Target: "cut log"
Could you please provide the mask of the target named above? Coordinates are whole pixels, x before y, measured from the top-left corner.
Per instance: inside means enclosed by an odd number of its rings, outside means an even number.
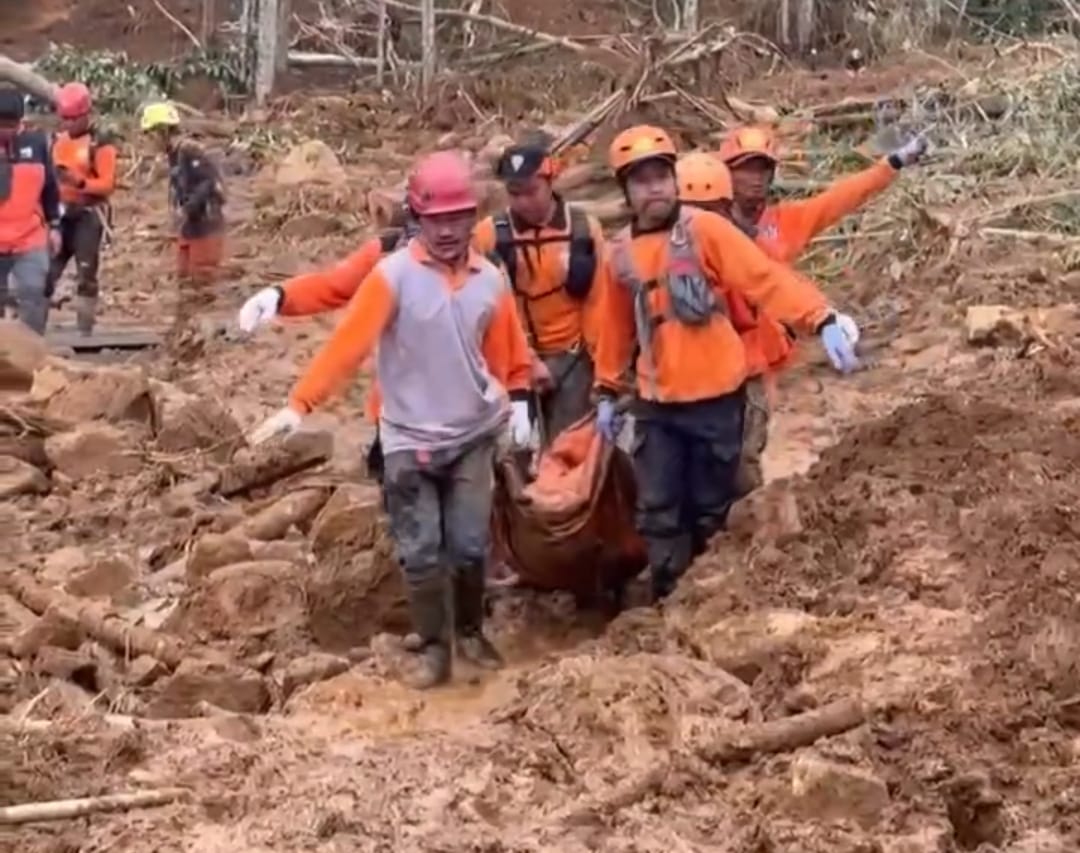
[[[292,526],[304,526],[313,519],[327,501],[330,495],[329,489],[322,488],[301,489],[283,497],[244,521],[231,531],[250,539],[261,541],[270,541],[283,538]]]
[[[122,811],[168,804],[187,797],[190,792],[182,788],[169,788],[122,794],[113,794],[94,797],[22,804],[0,808],[0,825],[10,825],[71,819],[102,812]]]
[[[4,80],[25,91],[43,103],[51,105],[55,103],[57,87],[39,74],[30,66],[15,61],[5,56],[0,55],[0,80]]]
[[[119,652],[134,655],[145,654],[153,657],[173,669],[183,660],[183,646],[177,639],[145,628],[131,625],[118,616],[103,612],[91,603],[76,599],[56,590],[46,588],[24,573],[5,571],[0,574],[0,588],[13,596],[26,607],[40,615],[52,608],[75,622],[86,635]]]
[[[266,486],[290,475],[314,466],[329,459],[333,451],[333,436],[327,431],[302,431],[293,434],[280,441],[271,442],[252,448],[244,448],[237,452],[229,467],[223,470],[217,491],[224,497],[232,497],[262,486]]]

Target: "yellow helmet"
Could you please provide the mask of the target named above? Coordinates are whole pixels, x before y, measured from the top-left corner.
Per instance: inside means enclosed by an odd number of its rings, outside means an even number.
[[[175,106],[167,101],[148,104],[142,111],[140,120],[141,130],[146,133],[161,127],[177,127],[180,123],[180,116]]]

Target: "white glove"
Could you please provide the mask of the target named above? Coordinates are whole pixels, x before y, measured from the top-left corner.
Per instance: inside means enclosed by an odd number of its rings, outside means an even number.
[[[518,448],[528,448],[532,434],[532,424],[529,413],[529,405],[527,401],[515,401],[511,401],[511,412],[509,424],[509,436],[512,445]]]
[[[278,314],[281,300],[281,293],[277,288],[269,287],[261,290],[247,300],[240,309],[237,322],[241,330],[249,333],[253,331],[259,326],[268,322]]]
[[[899,168],[914,165],[920,160],[927,150],[928,142],[926,135],[918,134],[894,150],[889,156],[889,160],[895,168]]]
[[[279,435],[283,436],[298,431],[302,421],[302,415],[289,407],[284,407],[266,420],[250,433],[248,440],[249,445],[254,446],[261,444]]]
[[[837,312],[835,315],[835,321],[849,341],[852,348],[856,346],[860,340],[861,334],[860,330],[854,318],[847,314]]]

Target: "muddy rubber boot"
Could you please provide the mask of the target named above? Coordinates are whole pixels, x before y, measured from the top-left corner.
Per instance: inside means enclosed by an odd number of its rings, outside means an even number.
[[[418,664],[415,670],[406,677],[407,684],[415,689],[425,690],[448,682],[451,676],[451,657],[448,639],[448,616],[445,586],[440,575],[421,583],[410,585],[409,592],[410,607],[415,630],[420,642],[417,649]]]
[[[500,669],[505,664],[501,654],[483,633],[485,580],[484,566],[462,567],[454,571],[454,597],[456,640],[457,653],[465,660],[480,668],[491,670]]]
[[[98,300],[97,297],[93,297],[77,296],[75,304],[76,316],[76,323],[79,334],[84,337],[90,337],[93,333],[95,324]]]

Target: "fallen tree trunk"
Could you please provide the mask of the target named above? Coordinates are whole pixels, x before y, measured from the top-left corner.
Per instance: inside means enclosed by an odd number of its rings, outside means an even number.
[[[258,541],[272,541],[284,537],[292,526],[302,526],[311,521],[330,497],[331,490],[327,488],[310,488],[296,491],[286,495],[242,522],[230,531]]]
[[[587,820],[597,813],[610,814],[628,807],[663,788],[666,779],[683,764],[703,761],[710,764],[744,761],[756,755],[786,752],[810,745],[822,738],[839,735],[864,723],[867,716],[860,702],[843,700],[801,714],[757,724],[739,726],[732,732],[726,732],[717,739],[695,749],[692,757],[677,756],[617,786],[614,791],[568,810],[562,817],[564,821],[575,823]]]
[[[51,105],[55,103],[57,87],[39,74],[30,66],[15,61],[0,54],[0,80],[5,80],[39,100]]]
[[[92,797],[22,804],[0,808],[0,825],[10,825],[71,819],[102,812],[125,811],[168,804],[187,797],[191,792],[182,788],[168,788],[124,794],[114,794]]]
[[[277,441],[239,450],[231,463],[222,473],[217,489],[218,493],[225,497],[232,497],[258,487],[269,485],[285,477],[326,461],[333,453],[333,436],[327,431],[300,431]]]
[[[26,574],[13,569],[0,573],[0,588],[13,596],[23,605],[39,616],[53,608],[76,625],[88,636],[121,653],[136,655],[149,655],[172,669],[179,665],[184,656],[182,643],[175,638],[141,627],[131,625],[116,615],[101,612],[96,606],[69,596],[58,590],[47,588]]]

